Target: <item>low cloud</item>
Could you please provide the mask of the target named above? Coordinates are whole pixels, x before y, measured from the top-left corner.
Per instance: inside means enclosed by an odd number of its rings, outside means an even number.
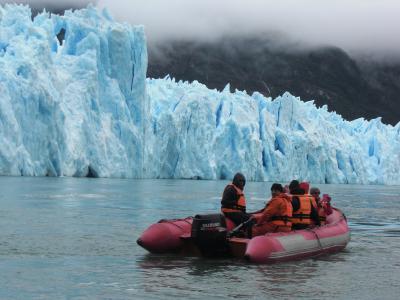
[[[131,1],[115,0],[99,0],[97,5],[101,8],[107,7],[114,17],[118,20],[132,23],[145,25],[146,34],[150,42],[177,39],[210,40],[226,35],[236,35],[241,36],[261,34],[268,32],[282,32],[291,39],[312,47],[324,45],[333,45],[351,52],[365,53],[373,55],[390,57],[399,55],[400,45],[399,33],[400,29],[400,1],[392,0],[331,0],[327,1],[309,0],[217,0],[135,0]]]
[[[46,8],[64,9],[84,7],[91,2],[101,8],[107,7],[116,20],[128,22],[132,24],[144,24],[147,37],[150,42],[162,42],[173,39],[187,39],[196,41],[213,40],[225,35],[234,36],[245,36],[267,34],[273,32],[276,37],[279,32],[284,37],[308,47],[332,45],[342,48],[351,53],[366,54],[383,58],[400,57],[400,41],[398,37],[400,30],[400,0],[283,0],[136,0],[66,0],[62,1],[46,0],[0,0],[0,3],[25,3],[37,9]]]

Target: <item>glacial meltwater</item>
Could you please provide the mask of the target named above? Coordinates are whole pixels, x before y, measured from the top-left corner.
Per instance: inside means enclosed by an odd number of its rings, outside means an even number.
[[[351,229],[351,240],[346,249],[340,253],[315,258],[270,265],[258,265],[235,259],[211,259],[150,254],[136,244],[136,240],[146,227],[160,219],[177,218],[203,213],[218,212],[222,192],[227,181],[154,180],[0,177],[0,299],[224,299],[397,299],[400,291],[400,186],[318,185],[323,193],[330,193],[333,205],[343,210],[348,218]],[[269,195],[270,183],[250,182],[245,187],[249,210],[261,209]]]

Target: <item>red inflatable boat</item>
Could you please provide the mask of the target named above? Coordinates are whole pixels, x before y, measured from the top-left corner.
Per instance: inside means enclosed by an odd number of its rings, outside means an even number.
[[[251,262],[260,263],[269,263],[303,258],[340,251],[345,248],[350,239],[350,233],[345,216],[340,210],[334,208],[332,213],[327,218],[327,225],[303,230],[297,230],[286,233],[269,233],[251,238],[230,237],[230,233],[235,225],[221,214],[207,215],[200,215],[183,219],[169,220],[162,220],[146,229],[137,241],[140,246],[153,253],[164,253],[175,252],[187,255],[222,256],[230,256],[244,258]]]

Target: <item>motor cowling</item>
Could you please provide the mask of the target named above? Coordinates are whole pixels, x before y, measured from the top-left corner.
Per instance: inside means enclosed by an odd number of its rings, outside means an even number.
[[[196,215],[193,220],[192,226],[191,237],[195,245],[200,249],[201,253],[205,256],[218,256],[225,255],[228,251],[227,233],[225,217],[221,214],[209,214],[207,215]]]

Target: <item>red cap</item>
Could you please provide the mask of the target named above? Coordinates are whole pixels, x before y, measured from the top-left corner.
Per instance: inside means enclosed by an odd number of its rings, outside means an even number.
[[[310,186],[308,182],[301,182],[299,185],[300,188],[304,190],[307,195],[309,192],[309,186]]]
[[[331,196],[330,198],[329,194],[323,194],[323,196],[322,200],[328,202],[332,201],[331,200]]]

